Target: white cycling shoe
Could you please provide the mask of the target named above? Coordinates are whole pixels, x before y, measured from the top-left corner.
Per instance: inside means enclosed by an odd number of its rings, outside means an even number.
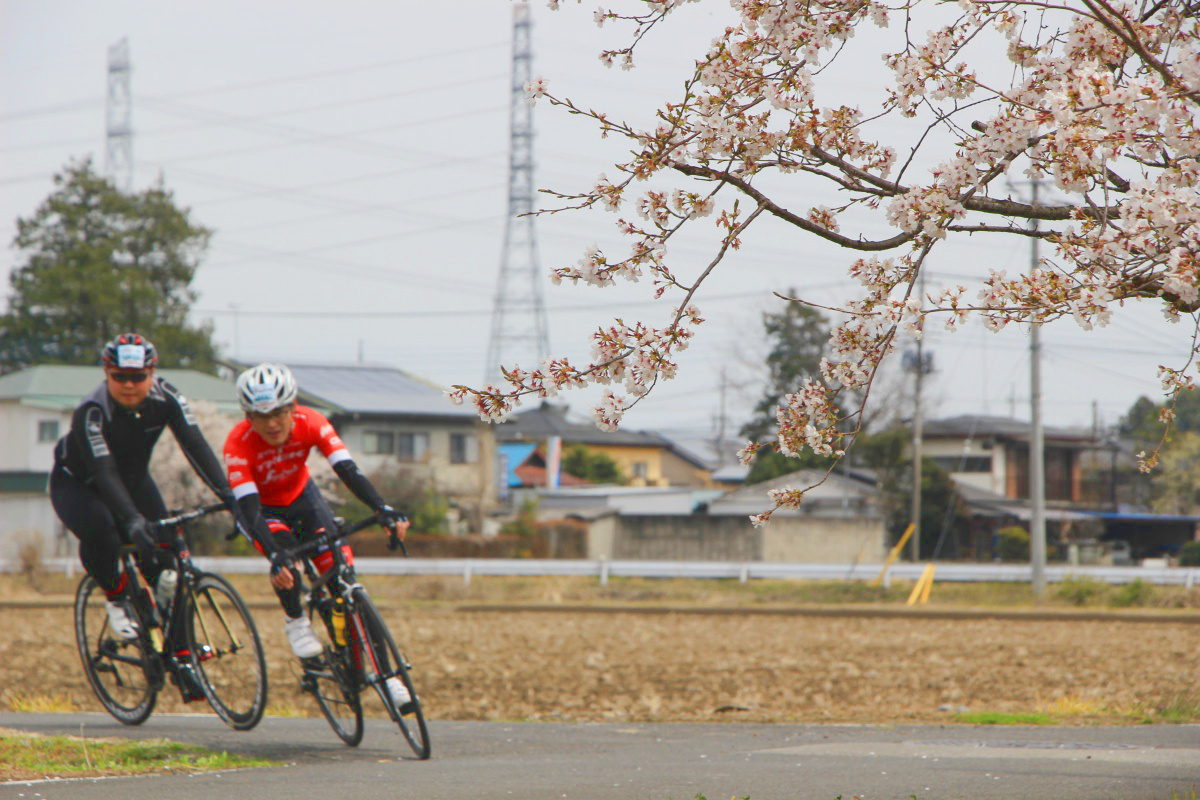
[[[139,635],[135,623],[131,620],[125,607],[122,603],[107,599],[106,606],[109,628],[117,637],[127,641],[136,639]]]
[[[285,628],[291,648],[297,657],[303,659],[319,656],[323,651],[323,646],[317,638],[308,617],[287,618]]]
[[[385,684],[388,690],[390,696],[394,703],[398,708],[411,701],[411,696],[403,682],[397,677],[391,677],[386,680]]]

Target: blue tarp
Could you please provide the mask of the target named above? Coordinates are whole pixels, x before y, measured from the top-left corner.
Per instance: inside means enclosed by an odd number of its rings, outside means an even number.
[[[507,478],[509,487],[518,487],[522,485],[521,479],[516,475],[516,468],[523,464],[537,447],[537,443],[519,442],[503,443],[498,445],[499,451],[505,456],[507,464]]]

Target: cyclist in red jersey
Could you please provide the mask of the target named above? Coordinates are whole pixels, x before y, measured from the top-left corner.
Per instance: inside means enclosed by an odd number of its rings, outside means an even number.
[[[287,617],[285,628],[294,654],[301,659],[319,655],[323,649],[301,607],[299,572],[291,551],[305,538],[335,527],[332,511],[312,480],[305,461],[314,446],[327,458],[337,474],[358,499],[380,514],[402,540],[409,524],[405,517],[386,503],[358,467],[330,422],[321,413],[296,403],[297,387],[291,372],[283,365],[261,364],[242,373],[237,380],[238,401],[246,416],[228,435],[223,452],[231,488],[243,515],[253,529],[256,547],[271,559],[271,580]],[[394,678],[388,682],[397,706],[410,700],[402,682]],[[313,560],[322,573],[332,567],[332,553],[320,551]],[[341,547],[353,564],[348,544]]]

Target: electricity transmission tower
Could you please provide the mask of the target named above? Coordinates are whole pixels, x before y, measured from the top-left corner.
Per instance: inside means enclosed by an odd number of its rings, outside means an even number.
[[[526,100],[525,86],[532,78],[531,20],[528,4],[520,1],[514,5],[510,123],[510,156],[507,224],[494,302],[491,333],[487,361],[486,380],[495,385],[501,380],[501,364],[509,368],[515,363],[526,369],[536,368],[537,362],[549,355],[548,327],[543,295],[544,276],[539,265],[533,205],[534,181],[533,110]]]
[[[127,193],[132,190],[133,155],[132,150],[132,103],[130,83],[131,69],[127,36],[108,48],[108,88],[106,110],[106,151],[105,174],[120,191]]]

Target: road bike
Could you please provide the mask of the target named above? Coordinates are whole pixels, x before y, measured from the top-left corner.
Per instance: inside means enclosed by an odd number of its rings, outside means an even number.
[[[178,685],[186,703],[191,701],[188,684],[196,684],[219,717],[235,730],[247,730],[259,723],[267,702],[268,687],[264,652],[253,620],[240,594],[221,576],[198,569],[191,559],[186,524],[227,507],[219,503],[171,515],[152,524],[159,529],[175,528],[169,542],[159,545],[171,558],[165,569],[175,569],[178,579],[173,593],[161,606],[139,567],[136,547],[123,544],[118,554],[129,581],[124,600],[138,631],[135,639],[123,640],[109,627],[105,591],[88,575],[79,584],[74,605],[76,641],[85,672],[97,698],[110,714],[125,725],[140,725],[150,716],[168,677]]]
[[[419,698],[411,677],[411,665],[400,650],[376,607],[357,578],[343,550],[343,539],[367,527],[382,523],[382,519],[376,514],[348,527],[339,518],[338,529],[308,539],[292,553],[303,560],[304,571],[311,586],[304,594],[309,617],[320,619],[326,638],[323,654],[303,661],[302,689],[314,696],[323,714],[337,735],[349,746],[356,746],[361,742],[364,730],[362,700],[363,693],[373,689],[418,759],[428,759],[431,752],[429,734]],[[398,707],[387,688],[387,681],[392,678],[401,680],[411,699]],[[319,574],[312,562],[312,554],[327,546],[334,562],[326,572]],[[389,548],[405,547],[393,530]]]

